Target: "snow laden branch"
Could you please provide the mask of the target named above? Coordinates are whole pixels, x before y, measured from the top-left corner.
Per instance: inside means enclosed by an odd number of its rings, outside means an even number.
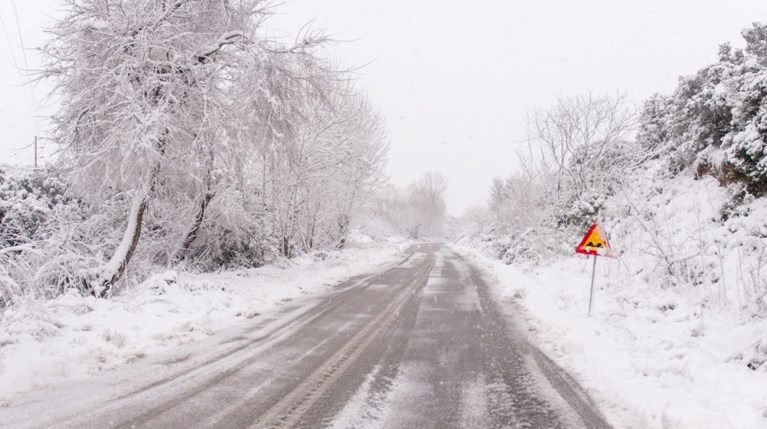
[[[16,246],[7,247],[0,249],[0,255],[21,252],[27,252],[39,255],[41,254],[39,250],[36,249],[30,245],[18,245]]]
[[[223,35],[215,42],[203,49],[195,55],[195,60],[199,63],[204,63],[209,61],[209,57],[213,55],[227,45],[234,44],[236,40],[244,38],[244,34],[240,31],[232,31]]]

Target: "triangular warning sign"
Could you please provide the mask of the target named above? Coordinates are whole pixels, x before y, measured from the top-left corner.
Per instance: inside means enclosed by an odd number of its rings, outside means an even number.
[[[612,256],[612,250],[606,234],[604,232],[599,221],[597,219],[591,226],[576,249],[576,252],[582,254],[600,256]]]

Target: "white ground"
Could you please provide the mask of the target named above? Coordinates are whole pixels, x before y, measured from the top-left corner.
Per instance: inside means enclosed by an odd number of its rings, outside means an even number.
[[[107,300],[80,296],[75,292],[48,302],[28,302],[18,307],[6,310],[0,321],[0,407],[12,407],[15,399],[30,393],[37,395],[62,383],[73,383],[107,372],[116,367],[162,355],[207,339],[297,300],[320,296],[332,286],[355,275],[366,273],[395,260],[406,245],[394,242],[381,244],[358,244],[354,248],[328,254],[324,259],[311,255],[261,268],[213,274],[161,273],[113,299]]]

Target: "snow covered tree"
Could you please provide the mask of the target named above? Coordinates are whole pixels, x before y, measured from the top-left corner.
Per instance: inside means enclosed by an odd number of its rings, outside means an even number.
[[[528,178],[535,178],[537,184],[542,185],[541,194],[555,210],[558,226],[567,227],[571,225],[582,226],[590,221],[598,212],[605,196],[614,192],[620,185],[621,172],[636,162],[641,150],[629,140],[635,124],[634,112],[629,106],[625,95],[607,96],[597,96],[587,94],[561,99],[549,109],[538,111],[532,115],[529,153],[519,154]]]
[[[249,161],[260,174],[259,198],[263,208],[269,212],[272,232],[279,243],[279,254],[287,257],[319,247],[342,247],[354,211],[369,188],[375,185],[381,177],[387,146],[382,122],[363,97],[356,93],[346,74],[311,56],[292,50],[273,50],[267,57],[253,62],[247,76],[263,76],[259,79],[245,79],[235,90],[246,111],[237,130],[248,143],[250,154],[242,153],[240,159]]]
[[[610,178],[610,170],[621,162],[621,153],[624,145],[633,129],[634,123],[634,115],[627,102],[625,95],[619,94],[614,97],[607,96],[597,97],[589,94],[559,99],[557,103],[549,109],[534,112],[532,123],[532,137],[540,146],[540,160],[556,177],[555,193],[560,200],[578,198],[597,186],[604,180]]]
[[[408,230],[411,237],[416,238],[441,235],[446,213],[445,193],[447,189],[447,181],[440,173],[431,171],[426,173],[418,180],[410,185],[407,190]]]
[[[404,234],[406,232],[407,203],[403,190],[391,183],[386,183],[376,189],[368,199],[364,208],[367,220],[367,227],[368,231],[381,236],[387,236]]]
[[[255,32],[267,13],[261,0],[224,1],[214,0],[68,0],[66,17],[53,28],[54,39],[45,49],[47,60],[46,75],[55,79],[62,106],[56,118],[56,136],[63,149],[63,158],[71,173],[74,191],[97,211],[122,207],[128,212],[122,237],[106,262],[90,269],[83,279],[96,295],[104,296],[122,276],[136,251],[150,203],[161,200],[174,204],[179,211],[196,213],[190,227],[178,237],[164,237],[179,241],[182,254],[187,251],[196,237],[213,194],[210,188],[215,155],[226,150],[228,144],[224,124],[232,106],[226,96],[231,83],[232,70],[244,56],[262,54]],[[166,233],[162,226],[175,223],[160,215],[155,230]],[[179,191],[190,186],[198,192]]]
[[[320,142],[325,141],[312,155],[313,175],[314,179],[307,183],[307,201],[311,201],[305,212],[305,223],[308,227],[304,236],[309,240],[304,240],[305,247],[312,248],[317,236],[324,237],[323,241],[337,248],[344,248],[354,216],[369,193],[379,185],[383,178],[383,168],[388,147],[382,121],[362,96],[350,94],[349,90],[337,93],[330,116],[333,122],[322,128],[323,132],[316,141]]]
[[[387,145],[383,122],[346,74],[316,54],[327,38],[316,32],[307,32],[291,47],[265,37],[261,26],[271,11],[263,0],[65,0],[64,17],[52,28],[53,40],[44,47],[44,76],[55,81],[55,95],[63,101],[56,116],[54,137],[62,151],[58,165],[67,177],[58,190],[73,207],[22,211],[23,205],[0,205],[0,288],[15,291],[24,285],[59,294],[71,286],[100,297],[109,296],[117,282],[134,281],[154,268],[178,265],[212,269],[228,266],[258,266],[280,256],[290,257],[309,250],[342,248],[363,202],[382,181]],[[14,293],[1,291],[3,303]]]

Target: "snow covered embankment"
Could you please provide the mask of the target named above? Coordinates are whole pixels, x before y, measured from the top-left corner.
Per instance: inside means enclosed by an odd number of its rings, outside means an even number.
[[[763,248],[767,201],[757,199],[741,207],[742,213],[723,220],[719,214],[734,194],[711,179],[678,178],[652,197],[636,198],[647,203],[640,211],[647,224],[640,225],[629,217],[605,225],[613,245],[622,255],[622,260],[602,258],[597,262],[595,310],[592,318],[587,317],[592,260],[582,256],[564,257],[538,265],[508,266],[471,248],[456,248],[495,278],[497,296],[509,315],[522,315],[542,349],[583,383],[616,428],[754,429],[767,427],[767,322],[757,307],[763,253],[753,249]]]
[[[33,389],[37,390],[58,382],[74,380],[169,350],[180,345],[197,341],[303,296],[319,295],[334,285],[353,276],[366,273],[396,260],[407,244],[388,243],[381,245],[366,244],[363,248],[353,248],[338,252],[320,253],[254,269],[246,269],[215,274],[192,274],[169,271],[154,276],[132,289],[112,299],[99,299],[81,296],[74,292],[47,302],[28,302],[6,310],[0,321],[0,406],[19,394]]]

